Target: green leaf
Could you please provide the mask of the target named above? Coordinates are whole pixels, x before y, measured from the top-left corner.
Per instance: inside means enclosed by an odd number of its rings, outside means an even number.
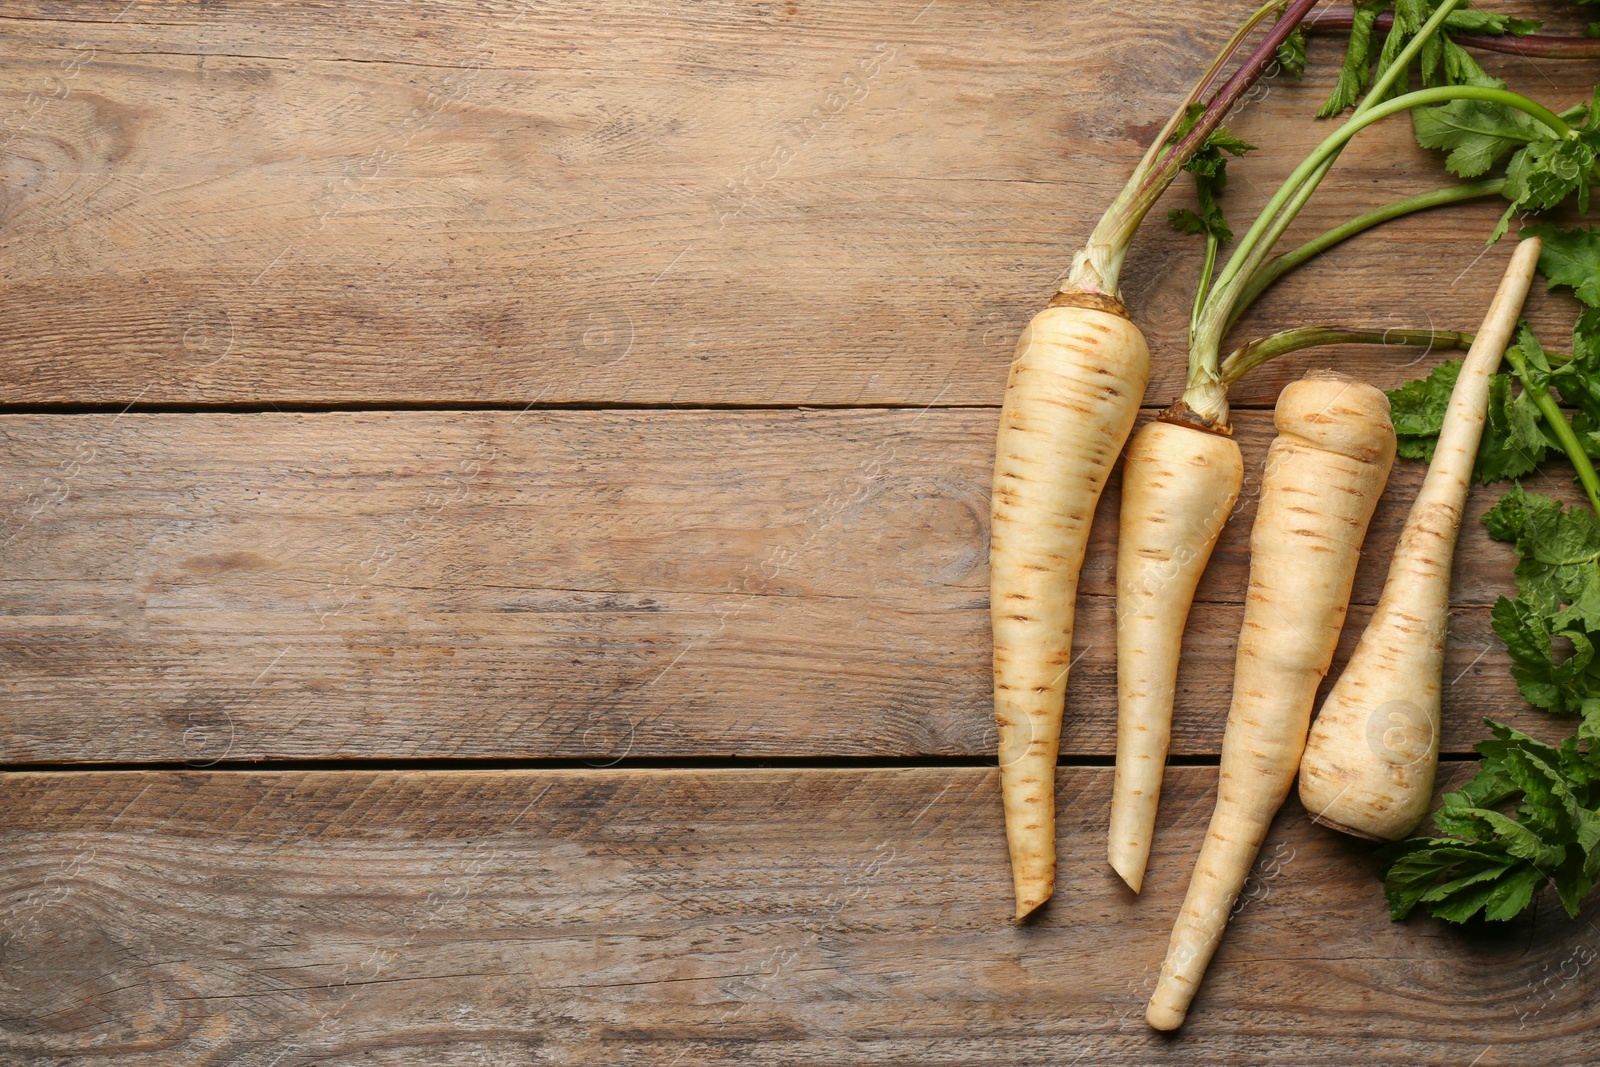
[[[1535,522],[1548,521],[1552,513],[1559,514],[1561,507],[1560,503],[1542,495],[1527,493],[1518,483],[1481,517],[1492,539],[1504,541],[1515,541]]]
[[[1387,862],[1381,874],[1385,881],[1385,891],[1393,920],[1404,919],[1439,881],[1459,880],[1464,887],[1478,881],[1480,872],[1486,878],[1496,877],[1511,865],[1510,859],[1501,851],[1452,839],[1412,839],[1383,850]]]
[[[1600,812],[1579,806],[1578,811],[1576,842],[1579,848],[1586,852],[1593,851],[1600,843]]]
[[[1412,114],[1414,131],[1422,147],[1449,151],[1445,164],[1452,173],[1462,177],[1476,177],[1485,173],[1510,151],[1550,136],[1542,125],[1521,111],[1491,101],[1457,100],[1440,106],[1415,109]],[[1478,79],[1482,84],[1504,89],[1504,83],[1495,79]]]
[[[1392,66],[1411,37],[1415,36],[1430,15],[1428,0],[1393,0],[1393,20],[1390,31],[1385,37],[1376,67],[1375,78],[1381,78]],[[1406,77],[1402,76],[1390,90],[1390,95],[1397,95],[1405,91]],[[1374,104],[1382,101],[1373,99]]]
[[[1582,865],[1567,864],[1552,876],[1552,880],[1565,910],[1570,918],[1577,918],[1582,902],[1592,890],[1594,882],[1593,876],[1584,870]]]
[[[1506,34],[1516,36],[1524,36],[1536,32],[1543,23],[1538,20],[1522,19],[1475,9],[1459,8],[1446,17],[1444,25],[1446,30],[1475,35],[1495,35]]]
[[[1444,83],[1452,85],[1480,84],[1488,79],[1488,76],[1468,51],[1446,37],[1442,37],[1444,58]]]
[[[1546,843],[1533,828],[1494,811],[1483,809],[1479,813],[1497,833],[1511,855],[1527,860],[1539,867],[1556,867],[1565,857],[1565,849],[1563,845]]]
[[[1197,209],[1176,209],[1168,213],[1169,225],[1182,232],[1210,235],[1225,244],[1232,241],[1233,237],[1218,200],[1226,186],[1226,155],[1241,156],[1257,147],[1231,134],[1227,129],[1219,127],[1213,131],[1183,167],[1194,179],[1197,197]],[[1189,106],[1185,117],[1168,140],[1167,144],[1176,144],[1191,131],[1205,111],[1204,105],[1195,102]]]
[[[1483,903],[1485,919],[1493,921],[1509,920],[1521,912],[1530,902],[1534,892],[1547,877],[1540,871],[1532,867],[1520,867],[1509,876],[1498,881]]]
[[[1503,374],[1490,377],[1490,396],[1488,414],[1476,462],[1475,478],[1484,483],[1519,477],[1535,470],[1545,457],[1549,445],[1543,434],[1538,409],[1527,396],[1520,392],[1513,393],[1512,379]]]
[[[1556,207],[1575,195],[1578,212],[1587,211],[1589,190],[1596,161],[1595,149],[1584,139],[1566,139],[1548,138],[1527,144],[1513,155],[1506,171],[1506,184],[1502,193],[1518,211],[1545,210]]]
[[[1450,397],[1461,368],[1461,360],[1450,360],[1438,364],[1427,377],[1409,382],[1387,393],[1391,406],[1391,418],[1397,437],[1399,453],[1402,457],[1431,460],[1437,436],[1442,428]]]
[[[1580,809],[1576,798],[1561,776],[1557,751],[1522,735],[1513,733],[1512,738],[1481,743],[1478,749],[1486,755],[1493,749],[1499,749],[1498,760],[1506,775],[1523,794],[1518,816],[1544,832],[1570,836],[1578,822]]]
[[[1558,502],[1525,493],[1526,509],[1517,538],[1519,561],[1514,571],[1521,597],[1546,615],[1556,615],[1563,607],[1575,604],[1594,594],[1595,586],[1600,583],[1600,523],[1589,509],[1580,505],[1564,509]],[[1600,629],[1600,619],[1588,621],[1589,627]]]
[[[1431,906],[1430,910],[1436,917],[1455,923],[1465,922],[1478,912],[1495,902],[1500,885],[1500,881],[1483,881],[1470,886]],[[1518,864],[1500,873],[1503,878],[1516,878],[1520,871],[1526,869],[1525,865]]]
[[[1331,118],[1355,104],[1370,83],[1371,56],[1375,25],[1378,15],[1389,6],[1388,0],[1356,0],[1353,6],[1353,23],[1349,35],[1346,55],[1334,89],[1317,113],[1319,118]]]
[[[1307,41],[1304,26],[1297,26],[1279,47],[1275,58],[1286,73],[1298,80],[1303,78],[1308,61]]]
[[[1501,876],[1515,864],[1511,859],[1505,858],[1503,862],[1498,863],[1487,861],[1481,864],[1455,864],[1450,871],[1465,870],[1460,876],[1430,887],[1420,895],[1419,900],[1423,902],[1445,901],[1469,886]]]
[[[1502,597],[1492,612],[1492,624],[1497,635],[1505,641],[1513,662],[1511,673],[1523,697],[1532,705],[1553,713],[1566,711],[1563,690],[1556,672],[1555,656],[1552,650],[1552,634],[1545,615],[1523,599],[1508,600]]]
[[[1539,237],[1543,243],[1539,269],[1546,277],[1550,288],[1564,286],[1572,288],[1576,297],[1592,308],[1600,308],[1600,228],[1578,228],[1562,230],[1550,225],[1524,225],[1521,233]],[[1600,320],[1596,320],[1593,328],[1600,333]]]

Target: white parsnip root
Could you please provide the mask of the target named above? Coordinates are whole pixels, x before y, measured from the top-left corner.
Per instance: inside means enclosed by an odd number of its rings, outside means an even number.
[[[1536,272],[1541,245],[1537,238],[1520,242],[1484,322],[1459,372],[1431,464],[1399,539],[1380,601],[1348,665],[1332,688],[1310,733],[1300,770],[1299,795],[1312,819],[1355,836],[1396,841],[1410,833],[1425,814],[1432,795],[1438,755],[1441,695],[1453,555],[1488,406],[1489,380],[1501,362]]]
[[[1071,651],[1077,585],[1094,511],[1110,471],[1131,429],[1149,376],[1149,354],[1144,338],[1112,299],[1063,292],[1057,303],[1036,315],[1020,337],[1003,401],[993,482],[991,525],[991,611],[994,641],[994,699],[1005,822],[1013,872],[1016,918],[1023,919],[1052,895],[1055,871],[1054,779]]]
[[[1181,1025],[1274,816],[1292,787],[1306,738],[1316,690],[1329,667],[1346,612],[1361,544],[1396,453],[1387,397],[1374,387],[1334,375],[1319,373],[1288,386],[1279,397],[1274,417],[1279,434],[1270,448],[1250,544],[1251,564],[1244,617],[1237,652],[1233,697],[1223,741],[1217,803],[1147,1011],[1148,1023],[1168,1031]]]
[[[1133,891],[1141,890],[1152,840],[1171,727],[1182,635],[1198,582],[1242,486],[1243,464],[1239,448],[1229,435],[1160,419],[1143,426],[1130,442],[1124,460],[1117,569],[1118,739],[1108,847],[1108,861]]]

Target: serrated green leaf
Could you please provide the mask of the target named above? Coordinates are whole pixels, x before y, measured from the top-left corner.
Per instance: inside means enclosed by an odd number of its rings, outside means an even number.
[[[1470,845],[1455,840],[1434,838],[1405,841],[1384,850],[1385,866],[1381,874],[1385,882],[1385,893],[1390,905],[1391,917],[1397,920],[1405,918],[1437,881],[1489,868],[1505,869],[1509,864],[1503,850]]]
[[[1475,466],[1475,479],[1484,483],[1520,477],[1535,470],[1545,457],[1549,446],[1541,429],[1540,417],[1536,407],[1524,394],[1514,391],[1511,377],[1497,374],[1491,377],[1488,413]]]
[[[1562,507],[1560,503],[1542,495],[1527,493],[1520,484],[1515,484],[1481,519],[1493,539],[1504,541],[1516,541],[1533,523],[1548,521],[1553,512],[1558,515]]]
[[[1501,876],[1515,864],[1508,858],[1500,863],[1486,863],[1480,866],[1455,865],[1452,870],[1467,866],[1467,873],[1460,876],[1430,887],[1418,897],[1420,902],[1433,902],[1445,900],[1469,886]]]
[[[1587,853],[1600,845],[1600,811],[1579,807],[1575,842],[1580,849]]]
[[[1221,243],[1229,243],[1234,239],[1218,200],[1227,185],[1226,155],[1240,156],[1256,148],[1220,126],[1211,133],[1182,168],[1193,176],[1197,200],[1197,209],[1176,209],[1168,213],[1169,225],[1182,232],[1210,235]],[[1204,112],[1203,105],[1191,104],[1185,117],[1168,141],[1174,144],[1188,134]]]
[[[1446,168],[1458,176],[1471,178],[1484,174],[1510,151],[1549,137],[1544,127],[1523,112],[1490,101],[1456,100],[1444,105],[1416,109],[1412,112],[1414,132],[1422,147],[1447,151]],[[1482,79],[1495,88],[1503,87],[1504,83],[1494,79]]]
[[[1393,0],[1393,19],[1389,33],[1385,37],[1373,77],[1381,78],[1392,66],[1407,43],[1420,29],[1431,13],[1428,8],[1427,0]],[[1390,90],[1389,95],[1399,95],[1405,91],[1407,78],[1403,75]],[[1382,100],[1373,100],[1374,105]]]
[[[1353,23],[1349,34],[1346,54],[1334,89],[1317,113],[1319,118],[1329,118],[1340,113],[1356,103],[1369,84],[1372,49],[1375,25],[1379,13],[1388,7],[1388,0],[1356,0],[1353,6]]]
[[[1497,833],[1499,840],[1511,855],[1527,860],[1538,867],[1553,868],[1562,862],[1566,854],[1565,845],[1546,842],[1533,828],[1492,810],[1479,809],[1478,813]]]
[[[1391,418],[1397,437],[1397,450],[1400,457],[1431,460],[1437,437],[1442,427],[1451,392],[1459,375],[1461,360],[1450,360],[1440,364],[1425,378],[1414,380],[1388,392],[1391,408]]]
[[[1463,48],[1447,38],[1442,37],[1444,70],[1442,79],[1445,84],[1456,85],[1480,84],[1488,79],[1487,74],[1471,55]]]
[[[1570,918],[1577,918],[1582,902],[1593,889],[1594,877],[1584,870],[1583,866],[1569,864],[1564,866],[1552,876],[1552,881],[1564,908]]]
[[[1527,507],[1517,541],[1519,560],[1514,572],[1521,598],[1546,615],[1555,616],[1564,606],[1583,601],[1600,581],[1600,524],[1593,512],[1580,505],[1564,509],[1559,503],[1528,494],[1528,500],[1540,499],[1537,507]]]
[[[1443,901],[1430,904],[1429,911],[1438,918],[1455,923],[1464,923],[1494,901],[1500,881],[1490,881],[1475,884],[1460,891]],[[1519,871],[1527,869],[1524,865],[1516,865],[1503,877],[1514,878]]]
[[[1594,148],[1584,140],[1549,138],[1527,144],[1513,155],[1507,167],[1503,195],[1519,210],[1547,210],[1558,206],[1574,195],[1579,212],[1587,210],[1587,194],[1596,160]]]
[[[1492,35],[1507,34],[1515,36],[1524,36],[1536,32],[1543,23],[1538,20],[1522,19],[1475,9],[1458,8],[1447,16],[1444,25],[1446,30],[1475,35]]]
[[[1483,905],[1485,919],[1492,921],[1506,921],[1519,914],[1530,902],[1534,892],[1545,880],[1546,876],[1537,869],[1530,867],[1519,867],[1496,882],[1493,891],[1488,896]]]
[[[1521,599],[1512,599],[1502,596],[1492,608],[1491,617],[1493,629],[1506,645],[1513,662],[1512,674],[1524,699],[1535,706],[1548,711],[1558,711],[1562,706],[1562,693],[1553,676],[1550,648],[1550,633],[1543,613]]]
[[[1297,26],[1279,47],[1275,58],[1286,73],[1298,80],[1303,78],[1308,61],[1308,54],[1306,34],[1303,26]]]
[[[1576,296],[1591,307],[1600,307],[1600,227],[1566,229],[1540,224],[1522,227],[1522,232],[1540,238],[1543,243],[1539,267],[1540,271],[1547,279],[1549,288],[1563,286],[1572,288]]]
[[[1507,774],[1522,792],[1523,801],[1518,810],[1522,822],[1544,832],[1565,837],[1570,836],[1574,829],[1579,809],[1575,799],[1562,781],[1558,772],[1534,750],[1523,744],[1511,743],[1506,745],[1505,762]],[[1550,749],[1550,756],[1555,757],[1555,751]]]

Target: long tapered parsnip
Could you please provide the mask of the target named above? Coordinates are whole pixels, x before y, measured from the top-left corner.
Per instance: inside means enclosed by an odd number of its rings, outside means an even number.
[[[1149,353],[1143,336],[1113,302],[1100,299],[1091,306],[1056,305],[1037,314],[1021,335],[1009,374],[997,440],[991,515],[991,611],[994,640],[994,694],[1002,790],[1018,920],[1029,914],[1052,895],[1055,869],[1054,773],[1071,651],[1077,585],[1094,511],[1107,478],[1136,417],[1149,374]]]
[[[1131,440],[1124,459],[1117,569],[1118,740],[1107,859],[1134,892],[1141,889],[1151,844],[1169,740],[1182,634],[1198,582],[1238,496],[1244,475],[1240,449],[1230,436],[1177,422],[1158,420],[1146,424]]]
[[[1394,841],[1409,835],[1428,809],[1437,766],[1441,692],[1453,554],[1489,403],[1489,380],[1499,366],[1536,273],[1541,242],[1532,238],[1520,242],[1456,381],[1432,461],[1399,539],[1380,601],[1350,661],[1331,690],[1312,728],[1300,767],[1299,796],[1314,820],[1359,837]]]
[[[1283,390],[1274,412],[1278,435],[1270,448],[1250,542],[1251,562],[1244,617],[1237,650],[1233,697],[1224,735],[1216,806],[1146,1014],[1150,1026],[1167,1031],[1181,1025],[1274,815],[1291,789],[1306,738],[1316,689],[1328,669],[1346,612],[1360,547],[1396,453],[1387,397],[1375,387],[1323,372],[1308,376]]]

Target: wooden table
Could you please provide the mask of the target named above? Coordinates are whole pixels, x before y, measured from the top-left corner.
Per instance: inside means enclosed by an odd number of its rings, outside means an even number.
[[[1013,927],[987,702],[986,511],[995,411],[1012,342],[1187,82],[1250,3],[674,0],[644,8],[579,0],[321,4],[18,1],[0,21],[0,313],[5,412],[0,417],[0,760],[0,1062],[61,1065],[526,1064],[1593,1064],[1600,930],[1545,899],[1523,920],[1472,929],[1387,921],[1371,849],[1283,812],[1185,1031],[1162,1038],[1141,1017],[1210,807],[1246,565],[1247,505],[1224,536],[1187,635],[1173,762],[1146,893],[1129,895],[1102,860],[1114,734],[1111,485],[1089,553],[1060,777],[1061,891],[1036,923]],[[1498,207],[1486,204],[1413,219],[1329,255],[1273,292],[1243,328],[1250,334],[1312,322],[1473,328],[1508,254],[1479,245]],[[1462,780],[1485,714],[1549,738],[1567,731],[1517,698],[1487,608],[1510,584],[1510,553],[1469,522],[1459,557],[1446,700],[1446,781]],[[1229,208],[1244,219],[1324,130],[1305,118],[1329,86],[1336,45],[1322,43],[1307,83],[1267,82],[1233,125],[1268,150],[1236,167]],[[1127,268],[1128,297],[1157,354],[1149,405],[1176,396],[1195,247],[1152,224]],[[1437,179],[1401,122],[1352,147],[1296,235]],[[1433,358],[1352,348],[1283,359],[1237,391],[1239,436],[1255,481],[1278,388],[1311,367],[1335,364],[1387,387],[1419,374]],[[1420,470],[1396,470],[1357,584],[1345,652],[1367,617]],[[1597,72],[1488,56],[1487,66],[1564,107]],[[1572,307],[1541,294],[1531,317],[1554,336]],[[1557,469],[1539,487],[1571,495]]]

